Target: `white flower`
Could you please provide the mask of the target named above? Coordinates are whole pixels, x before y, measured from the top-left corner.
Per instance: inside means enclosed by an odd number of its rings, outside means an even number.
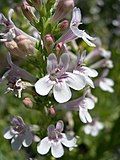
[[[91,81],[91,77],[95,77],[99,74],[98,73],[96,70],[83,65],[83,64],[85,57],[85,52],[83,52],[83,53],[79,59],[78,60],[77,65],[74,71],[72,72],[74,73],[81,76],[84,76],[86,83],[87,84],[91,86],[93,88],[94,88],[94,84],[92,80]]]
[[[72,101],[70,101],[66,103],[62,104],[63,107],[68,110],[72,110],[79,111],[79,115],[80,119],[83,123],[87,123],[87,122],[91,123],[92,122],[92,118],[88,111],[89,110],[93,109],[95,106],[95,99],[92,97],[88,95],[89,96],[85,95],[87,96],[81,97]]]
[[[81,13],[80,9],[75,7],[73,10],[72,19],[70,23],[70,28],[67,32],[67,33],[62,36],[59,40],[60,41],[65,43],[70,41],[74,39],[81,38],[90,46],[95,47],[95,44],[90,41],[92,41],[96,39],[94,38],[89,35],[83,30],[79,30],[78,27],[80,23],[81,25]]]
[[[103,78],[105,77],[101,78],[100,78],[99,82],[99,86],[103,91],[107,91],[111,93],[115,92],[114,91],[114,89],[112,88],[114,85],[114,81],[113,80],[109,78]]]
[[[90,124],[92,122],[92,118],[88,111],[89,110],[93,109],[95,105],[95,104],[94,100],[88,97],[84,98],[83,98],[79,105],[79,116],[82,122],[85,123],[89,122]]]
[[[74,147],[76,144],[76,138],[74,138],[70,140],[68,140],[66,135],[65,133],[61,133],[63,130],[63,123],[62,121],[58,121],[56,127],[54,125],[50,125],[48,128],[48,137],[43,138],[40,142],[37,147],[37,150],[39,154],[44,155],[48,153],[51,147],[51,152],[53,157],[57,158],[61,158],[59,157],[63,156],[64,152],[63,146],[61,145],[63,145],[69,148]]]
[[[53,53],[49,55],[47,61],[47,68],[48,74],[44,77],[38,80],[35,84],[35,88],[37,93],[43,96],[47,95],[51,90],[52,90],[54,97],[57,102],[62,103],[66,102],[70,99],[72,95],[70,89],[71,88],[75,90],[80,90],[84,88],[85,86],[85,81],[84,76],[75,74],[67,71],[69,64],[69,55],[66,53],[62,54],[59,61],[59,65],[57,59],[57,58]]]
[[[18,117],[13,117],[12,121],[11,122],[12,126],[9,127],[5,129],[4,134],[4,138],[8,139],[12,139],[11,141],[11,145],[13,150],[20,150],[23,144],[24,147],[26,147],[30,146],[33,140],[33,136],[34,138],[33,134],[30,129],[29,126],[25,125],[25,124],[22,118],[17,116]]]
[[[84,126],[84,132],[87,134],[89,134],[95,137],[96,136],[98,135],[99,131],[103,129],[104,127],[103,123],[100,122],[96,120],[93,121],[93,122]]]

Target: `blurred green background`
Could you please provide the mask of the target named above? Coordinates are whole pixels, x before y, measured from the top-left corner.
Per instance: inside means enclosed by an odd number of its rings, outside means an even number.
[[[81,25],[87,32],[93,35],[100,37],[102,41],[104,48],[110,50],[112,53],[112,59],[114,64],[114,68],[110,72],[109,77],[113,79],[115,83],[114,90],[115,90],[113,94],[107,93],[109,92],[104,92],[97,88],[93,93],[98,97],[98,102],[95,108],[91,112],[92,117],[99,117],[100,121],[104,123],[105,127],[100,133],[97,137],[92,137],[87,135],[83,132],[82,128],[84,124],[80,122],[78,114],[74,114],[75,126],[74,130],[75,130],[76,135],[79,135],[78,147],[71,152],[66,151],[64,156],[59,159],[65,159],[74,160],[72,159],[81,160],[120,160],[120,0],[90,0],[92,1],[84,0],[78,0],[78,5],[82,12],[84,25]],[[39,111],[29,109],[24,107],[20,100],[16,98],[11,94],[4,95],[5,85],[1,84],[0,87],[0,160],[9,160],[7,159],[16,160],[38,160],[53,159],[49,154],[45,156],[41,156],[37,154],[36,147],[36,143],[32,144],[29,148],[24,148],[18,152],[12,151],[9,141],[3,138],[3,131],[5,127],[9,125],[9,122],[11,115],[17,115],[22,116],[25,122],[32,124],[42,124]],[[0,0],[0,12],[2,12],[6,15],[10,7],[16,8],[16,10],[20,8],[16,7],[20,1],[14,0]],[[7,66],[5,58],[7,51],[4,46],[0,43],[0,75],[3,74]],[[14,17],[14,21],[17,26],[26,31],[27,27],[25,20],[19,12],[18,16]],[[26,69],[29,71],[29,68]],[[46,127],[44,126],[42,129]]]

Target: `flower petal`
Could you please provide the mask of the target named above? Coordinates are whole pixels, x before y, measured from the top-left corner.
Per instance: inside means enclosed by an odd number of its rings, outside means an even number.
[[[82,122],[85,123],[89,122],[90,124],[92,121],[92,119],[87,109],[85,108],[80,107],[79,112],[79,116]]]
[[[53,53],[52,53],[48,56],[47,61],[47,69],[48,73],[49,73],[54,70],[57,66],[58,64],[56,55]]]
[[[77,27],[80,23],[81,21],[81,12],[79,8],[75,7],[73,10],[72,19],[70,25],[70,27],[74,25],[75,23]]]
[[[112,79],[108,78],[104,78],[105,83],[110,86],[114,86],[114,81]]]
[[[66,83],[67,83],[69,87],[73,88],[75,90],[80,90],[84,88],[85,86],[85,79],[83,75],[78,75],[73,73],[67,72],[66,72],[68,75],[68,79],[67,77]]]
[[[55,100],[60,103],[63,103],[68,101],[71,97],[71,93],[70,89],[64,81],[62,82],[56,83],[53,88],[53,92]]]
[[[47,154],[51,146],[51,142],[50,144],[48,137],[45,137],[45,138],[41,140],[37,147],[37,152],[42,155],[46,154],[46,152]]]
[[[4,132],[4,138],[6,139],[10,139],[15,135],[11,132],[11,128],[9,127],[5,129]]]
[[[93,88],[95,88],[94,85],[93,81],[87,76],[85,74],[84,76],[87,84],[91,86]]]
[[[95,103],[94,103],[93,99],[89,98],[85,98],[85,100],[84,98],[85,104],[87,108],[88,109],[93,109],[95,107]]]
[[[14,136],[16,137],[12,138],[11,145],[13,150],[20,150],[22,146],[22,143],[24,139],[23,137],[25,136],[22,135],[16,135]]]
[[[59,66],[64,68],[66,72],[67,68],[68,69],[70,58],[68,53],[63,53],[60,58]]]
[[[43,96],[47,95],[50,91],[52,89],[53,85],[52,81],[50,81],[49,76],[50,75],[46,75],[46,76],[38,80],[35,84],[35,89],[38,94]]]
[[[86,134],[90,134],[91,132],[91,126],[90,125],[86,125],[85,127],[84,125],[84,131]]]
[[[62,144],[59,142],[56,143],[55,141],[53,144],[52,142],[51,148],[51,152],[53,156],[53,157],[58,158],[62,157],[64,153],[64,150]]]
[[[27,130],[24,136],[24,140],[22,144],[23,144],[24,147],[27,147],[31,145],[33,138],[33,134],[28,130]]]
[[[114,91],[112,87],[108,85],[103,81],[101,80],[99,83],[100,88],[104,91],[109,91],[107,92],[113,93]]]
[[[76,138],[71,138],[73,139],[68,140],[66,135],[63,133],[62,134],[63,138],[61,139],[61,143],[65,146],[69,148],[74,147],[76,144]]]
[[[84,70],[84,74],[85,74],[90,77],[97,77],[98,73],[95,69],[92,69],[88,67],[84,66],[80,68]]]

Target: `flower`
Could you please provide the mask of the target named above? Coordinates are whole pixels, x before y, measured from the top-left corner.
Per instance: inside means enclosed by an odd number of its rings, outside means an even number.
[[[44,77],[39,79],[35,84],[35,89],[38,94],[44,96],[46,95],[52,90],[54,97],[57,102],[62,103],[66,102],[70,99],[72,95],[71,94],[70,88],[74,89],[75,90],[80,90],[84,88],[85,87],[85,83],[84,76],[81,75],[81,76],[67,71],[69,64],[69,56],[67,53],[63,53],[60,58],[59,63],[58,65],[57,57],[53,53],[49,55],[47,61],[47,70],[48,74]]]
[[[86,134],[90,134],[90,135],[95,137],[96,136],[98,135],[99,131],[103,129],[104,127],[103,123],[102,123],[97,120],[93,120],[93,122],[85,125],[84,127],[84,131]]]
[[[95,99],[91,96],[87,95],[87,93],[86,91],[85,95],[79,98],[72,101],[70,101],[66,103],[62,104],[62,105],[65,109],[79,111],[79,115],[80,119],[83,123],[87,123],[87,122],[91,123],[92,122],[92,118],[89,113],[88,110],[90,110],[94,108],[96,100],[95,102]]]
[[[75,7],[73,10],[72,19],[70,25],[70,29],[57,41],[61,42],[66,43],[74,39],[81,38],[90,46],[95,47],[95,44],[90,41],[92,41],[96,39],[90,36],[83,30],[79,30],[78,27],[80,23],[81,25],[81,14],[80,9]]]
[[[15,26],[11,19],[12,15],[13,15],[14,11],[13,9],[10,9],[8,13],[8,19],[6,19],[4,15],[1,12],[0,15],[0,24],[4,25],[5,27],[5,31],[2,33],[0,33],[1,37],[0,42],[3,42],[4,44],[11,54],[14,54],[21,57],[24,57],[29,54],[34,53],[37,49],[36,50],[35,45],[38,41],[37,39],[31,36],[30,36]]]
[[[4,138],[7,139],[12,139],[11,141],[11,145],[13,150],[20,150],[23,144],[24,147],[26,147],[30,146],[33,140],[33,134],[30,129],[29,126],[26,125],[21,117],[17,116],[18,117],[13,117],[11,121],[11,126],[5,129],[4,134]]]
[[[10,91],[14,92],[15,96],[18,96],[18,98],[21,98],[21,94],[22,90],[27,88],[28,87],[33,86],[34,85],[30,84],[36,81],[36,78],[34,77],[28,72],[23,69],[22,69],[14,64],[13,63],[11,59],[11,57],[10,53],[8,53],[7,58],[8,63],[10,68],[8,71],[6,71],[2,77],[1,79],[0,77],[0,83],[2,83],[6,78],[8,81],[7,85],[8,85],[6,93]],[[29,83],[30,81],[31,83]],[[24,80],[26,81],[23,81]]]
[[[96,70],[86,66],[83,64],[84,60],[86,56],[86,52],[83,52],[81,56],[82,57],[78,57],[77,65],[73,72],[74,73],[78,75],[80,75],[84,76],[86,83],[87,84],[88,84],[93,88],[94,88],[94,84],[90,77],[95,77],[99,74],[98,73]]]
[[[57,122],[56,127],[53,125],[49,125],[48,130],[47,128],[48,132],[48,137],[43,138],[40,142],[37,147],[37,150],[39,154],[43,155],[47,154],[51,147],[51,152],[53,157],[58,158],[59,158],[64,155],[64,150],[62,144],[67,147],[70,148],[74,147],[76,144],[76,138],[68,139],[65,133],[62,133],[64,124],[63,125],[63,120],[62,122],[61,120]]]

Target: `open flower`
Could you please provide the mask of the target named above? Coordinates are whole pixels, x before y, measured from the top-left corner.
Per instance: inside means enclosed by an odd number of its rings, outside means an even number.
[[[86,54],[84,51],[81,56],[82,57],[78,57],[78,60],[77,65],[73,72],[74,73],[78,75],[80,75],[84,76],[86,83],[87,84],[91,86],[93,88],[94,88],[94,84],[92,80],[91,81],[91,77],[95,77],[99,74],[98,73],[95,69],[93,69],[84,65],[84,63],[83,63],[86,56]]]
[[[20,150],[23,144],[24,147],[26,147],[30,146],[33,140],[33,134],[30,129],[29,126],[26,125],[21,117],[17,116],[18,117],[13,117],[11,121],[11,126],[5,129],[4,134],[4,138],[8,139],[12,139],[11,142],[12,149],[16,150]]]
[[[37,148],[38,154],[39,152],[42,156],[43,155],[47,154],[51,147],[51,152],[54,157],[56,158],[60,158],[64,154],[64,150],[62,144],[67,147],[70,148],[74,147],[76,144],[76,138],[68,139],[65,133],[62,133],[63,129],[64,126],[63,121],[61,121],[61,120],[57,122],[56,127],[54,125],[50,125],[47,130],[48,130],[48,137],[43,138],[38,145]]]
[[[104,128],[104,127],[103,123],[102,123],[97,120],[93,120],[92,123],[86,124],[84,127],[84,131],[85,133],[95,137],[96,136],[100,133],[98,132]]]
[[[63,107],[68,110],[72,110],[79,111],[79,115],[80,119],[83,123],[87,123],[87,122],[91,123],[92,122],[92,118],[88,111],[89,110],[93,109],[95,105],[95,99],[91,96],[84,95],[84,96],[79,98],[72,101],[70,101],[66,103],[63,104]]]
[[[7,59],[10,69],[7,71],[6,71],[2,77],[1,79],[0,77],[0,83],[2,83],[6,78],[8,82],[7,84],[8,86],[6,92],[6,93],[10,91],[14,92],[15,96],[18,96],[18,98],[21,98],[21,94],[22,90],[27,88],[28,87],[32,86],[34,85],[30,84],[36,81],[36,78],[34,77],[28,72],[23,69],[22,69],[14,64],[13,63],[11,59],[11,56],[8,52]]]
[[[90,46],[95,47],[95,44],[91,42],[96,39],[94,38],[89,35],[83,30],[79,30],[78,27],[80,23],[81,25],[81,14],[80,9],[75,7],[73,10],[73,12],[72,19],[70,25],[70,29],[57,41],[60,41],[64,43],[68,42],[74,39],[81,38]]]
[[[81,76],[67,71],[69,64],[69,55],[66,53],[62,54],[60,58],[59,62],[58,64],[57,58],[54,53],[53,55],[53,53],[49,55],[47,61],[47,70],[48,74],[44,77],[38,80],[35,84],[35,88],[37,93],[43,96],[47,95],[51,90],[52,90],[54,97],[57,102],[62,103],[66,102],[70,99],[72,95],[71,94],[70,88],[71,88],[75,90],[80,90],[84,88],[85,87],[85,83],[84,76],[81,75]]]
[[[3,42],[5,46],[9,51],[10,53],[21,57],[25,57],[26,55],[34,53],[36,50],[35,45],[38,41],[37,39],[31,36],[30,36],[15,26],[15,25],[11,19],[12,15],[13,15],[14,11],[13,9],[10,9],[8,13],[8,19],[6,19],[4,15],[1,12],[0,15],[0,24],[4,25],[5,27],[5,31],[2,33],[0,33],[1,37],[0,42]]]

